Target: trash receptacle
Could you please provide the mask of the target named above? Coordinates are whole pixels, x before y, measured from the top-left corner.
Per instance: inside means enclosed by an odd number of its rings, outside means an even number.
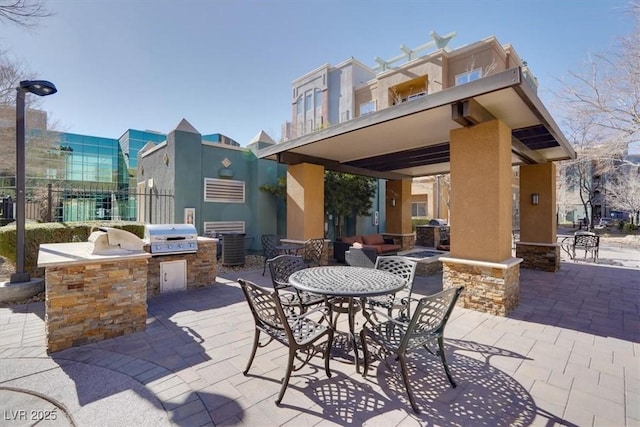
[[[229,232],[221,234],[222,240],[222,264],[226,266],[245,265],[245,233],[234,232],[236,233]]]

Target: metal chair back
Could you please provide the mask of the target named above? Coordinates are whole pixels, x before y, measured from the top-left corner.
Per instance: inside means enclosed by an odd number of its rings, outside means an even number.
[[[277,256],[279,253],[276,247],[279,243],[279,239],[277,235],[273,234],[266,234],[261,236],[261,241],[263,252],[264,260],[263,271],[263,275],[265,274],[267,262],[271,259]]]
[[[322,256],[324,249],[324,245],[325,243],[323,238],[312,238],[304,242],[303,251],[303,258],[307,265],[311,266],[313,265],[318,266],[322,265]]]
[[[392,316],[392,312],[394,308],[400,309],[408,316],[407,312],[410,311],[410,301],[417,264],[416,262],[402,256],[393,255],[389,256],[378,256],[374,268],[392,273],[406,280],[404,288],[394,294],[384,295],[375,297],[367,298],[367,302],[372,306],[386,308],[388,316]]]
[[[449,288],[436,294],[419,299],[415,309],[409,320],[402,318],[392,319],[376,324],[365,324],[360,332],[361,344],[363,348],[365,365],[363,375],[366,376],[370,361],[370,354],[380,358],[388,365],[388,359],[382,356],[389,354],[395,355],[395,360],[399,361],[403,380],[412,407],[416,413],[420,412],[412,391],[407,364],[407,355],[416,350],[424,348],[432,354],[439,354],[451,386],[455,388],[456,384],[452,377],[447,364],[444,346],[444,330],[458,298],[464,287]],[[369,352],[367,339],[379,347],[379,351]],[[428,346],[437,341],[438,351],[434,353]]]
[[[325,362],[325,372],[330,378],[329,359],[334,333],[329,321],[323,324],[309,318],[308,313],[294,318],[286,316],[275,292],[270,292],[247,280],[239,279],[239,283],[245,296],[255,322],[255,328],[254,343],[248,363],[243,374],[247,375],[255,356],[258,347],[264,347],[274,340],[279,342],[290,349],[286,374],[282,381],[281,389],[275,404],[279,405],[285,393],[292,371],[296,370],[307,364],[319,350],[316,342],[326,336],[327,340],[323,355]],[[260,333],[266,334],[269,338],[266,343],[260,344]],[[294,367],[294,359],[302,361],[301,366]],[[298,356],[298,352],[306,352],[304,357]]]
[[[300,313],[303,313],[311,306],[325,303],[325,297],[323,296],[299,290],[293,287],[289,283],[289,277],[295,272],[307,268],[307,265],[301,256],[287,255],[279,255],[268,261],[273,287],[277,294],[282,305],[290,309],[297,307]]]
[[[390,272],[403,278],[406,282],[405,289],[411,289],[413,285],[416,270],[417,266],[417,262],[414,261],[402,256],[393,255],[389,256],[380,256],[376,258],[375,268],[381,270]]]

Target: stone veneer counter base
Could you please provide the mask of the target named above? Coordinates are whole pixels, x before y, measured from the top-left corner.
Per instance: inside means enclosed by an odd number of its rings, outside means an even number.
[[[47,345],[47,352],[55,352],[67,348],[144,330],[147,316],[147,265],[150,254],[142,251],[138,252],[122,251],[118,254],[106,255],[90,255],[91,244],[87,242],[48,244],[41,245],[38,257],[38,267],[45,267],[45,321]]]

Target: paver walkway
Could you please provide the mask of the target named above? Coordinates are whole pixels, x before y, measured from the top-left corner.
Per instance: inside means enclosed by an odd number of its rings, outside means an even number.
[[[427,354],[412,358],[412,382],[422,414],[412,413],[398,373],[390,373],[384,365],[376,362],[366,379],[356,372],[354,365],[346,361],[341,347],[344,337],[338,337],[331,366],[333,376],[326,379],[320,358],[293,375],[281,408],[274,405],[286,361],[286,350],[276,343],[259,350],[249,376],[242,375],[252,343],[253,322],[236,280],[237,275],[267,286],[269,281],[260,269],[217,278],[217,285],[208,289],[163,295],[150,299],[147,329],[143,332],[46,355],[43,303],[0,309],[0,400],[3,404],[0,425],[32,425],[30,418],[56,414],[56,421],[43,421],[37,425],[118,426],[202,425],[233,426],[367,425],[372,426],[452,425],[465,426],[519,425],[640,426],[640,270],[580,263],[563,263],[560,273],[521,270],[521,305],[507,317],[498,317],[456,307],[446,332],[449,364],[459,387],[451,389],[438,359]],[[440,275],[416,278],[415,294],[430,294],[441,288]]]

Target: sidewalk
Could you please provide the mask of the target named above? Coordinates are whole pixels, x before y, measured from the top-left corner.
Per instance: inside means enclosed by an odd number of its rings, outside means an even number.
[[[0,400],[3,404],[0,426],[34,425],[34,419],[44,419],[37,425],[113,426],[212,425],[220,426],[379,425],[517,425],[638,426],[640,422],[640,269],[566,261],[558,273],[521,270],[521,304],[507,317],[498,317],[456,307],[446,330],[447,358],[458,387],[451,389],[438,358],[422,355],[411,359],[411,379],[422,414],[412,413],[398,373],[392,375],[384,365],[375,363],[366,378],[355,372],[354,364],[337,357],[331,361],[332,378],[326,378],[320,359],[294,374],[280,409],[274,403],[287,360],[282,346],[273,344],[259,350],[249,376],[242,375],[251,348],[253,322],[236,280],[239,276],[268,286],[269,280],[260,269],[223,275],[212,288],[158,296],[149,301],[146,331],[47,355],[44,346],[43,302],[0,309]],[[430,294],[441,288],[441,275],[416,278],[415,294]]]

